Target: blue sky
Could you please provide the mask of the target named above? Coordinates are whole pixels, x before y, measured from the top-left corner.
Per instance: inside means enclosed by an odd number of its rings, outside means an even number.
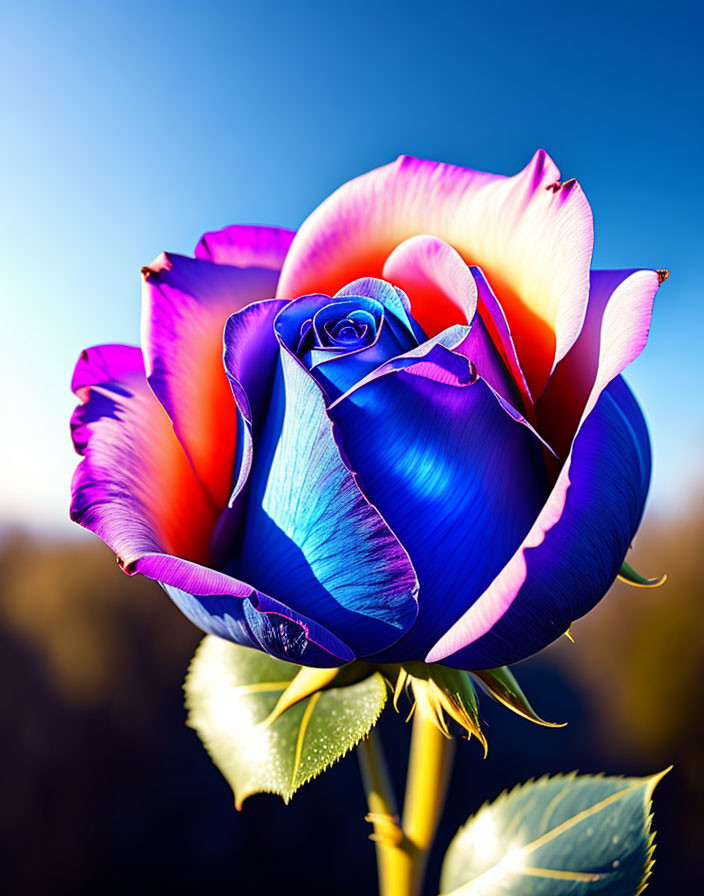
[[[659,294],[650,344],[628,376],[650,420],[656,463],[650,506],[661,512],[684,506],[701,480],[701,449],[704,432],[704,304],[700,272],[704,256],[704,137],[701,3],[600,2],[527,4],[520,2],[229,2],[6,2],[0,10],[0,178],[1,419],[6,422],[1,447],[0,519],[67,532],[68,482],[75,463],[66,424],[74,403],[68,387],[74,361],[84,345],[139,340],[139,269],[163,249],[190,253],[201,232],[235,222],[296,226],[333,189],[348,178],[406,153],[508,174],[523,167],[537,147],[547,148],[567,178],[577,176],[593,204],[596,231],[594,267],[669,267],[673,275]]]

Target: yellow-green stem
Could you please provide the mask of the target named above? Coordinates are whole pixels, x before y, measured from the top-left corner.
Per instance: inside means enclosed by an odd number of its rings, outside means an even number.
[[[378,729],[373,729],[369,737],[358,746],[358,753],[369,810],[367,818],[374,826],[373,838],[376,842],[380,896],[420,896],[429,852],[443,808],[452,765],[453,743],[445,737],[430,720],[417,711],[414,716],[402,825],[400,825],[390,777],[384,756]]]
[[[371,836],[376,845],[377,860],[380,896],[405,896],[406,891],[398,888],[402,885],[398,877],[399,867],[399,857],[403,840],[393,787],[385,758],[378,728],[374,728],[366,739],[359,744],[357,750],[369,812],[366,819],[373,824],[374,832]]]
[[[417,710],[413,719],[413,728],[402,823],[405,843],[405,854],[408,858],[408,886],[402,892],[411,896],[418,896],[421,892],[429,853],[444,806],[454,753],[454,742],[443,735],[433,722]]]

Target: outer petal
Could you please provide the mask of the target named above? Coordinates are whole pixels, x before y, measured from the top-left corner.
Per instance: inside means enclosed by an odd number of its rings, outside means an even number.
[[[334,405],[330,412],[340,429],[343,448],[368,498],[380,511],[411,556],[420,583],[418,620],[410,633],[380,657],[388,661],[423,659],[430,645],[467,609],[505,564],[528,531],[545,498],[547,489],[539,442],[527,427],[509,417],[486,382],[460,370],[469,367],[467,360],[439,344],[404,369],[394,368],[366,380]]]
[[[213,511],[173,431],[169,419],[147,385],[140,349],[128,346],[106,345],[84,350],[77,364],[72,384],[73,390],[83,403],[75,410],[71,423],[74,446],[84,456],[73,477],[71,518],[100,536],[117,554],[121,564],[128,572],[133,572],[136,560],[148,550],[166,550],[196,561],[206,560],[208,539],[214,520]]]
[[[578,335],[586,308],[593,237],[591,210],[576,181],[558,184],[559,171],[543,151],[539,151],[524,171],[509,179],[451,166],[406,157],[345,184],[320,206],[299,229],[282,269],[278,295],[289,298],[312,292],[332,293],[348,281],[361,276],[381,276],[386,259],[401,242],[419,234],[432,234],[453,245],[468,264],[477,264],[484,270],[504,309],[533,395],[540,396],[555,363],[564,357]]]
[[[660,283],[659,272],[647,270],[591,271],[591,282],[587,314],[578,339],[570,351],[557,367],[539,404],[538,411],[541,430],[554,445],[561,456],[565,458],[596,381],[603,344],[603,351],[617,351],[617,347],[609,348],[609,341],[614,340],[624,343],[621,351],[634,356],[640,353],[647,340],[654,298]],[[618,369],[624,369],[617,360]]]
[[[620,376],[607,387],[576,437],[569,462],[564,467],[547,503],[520,549],[492,584],[454,627],[430,651],[426,660],[460,668],[484,668],[513,663],[538,651],[565,632],[575,619],[585,614],[603,597],[615,578],[642,516],[650,474],[650,456],[647,432],[640,410]]]
[[[139,562],[138,571],[161,582],[165,590],[183,613],[202,630],[246,646],[257,647],[282,660],[317,667],[339,666],[354,659],[354,655],[348,646],[317,622],[228,575],[163,554],[151,554]]]
[[[143,272],[142,342],[149,384],[172,420],[174,430],[217,509],[225,505],[231,489],[236,446],[236,414],[229,385],[222,364],[222,337],[225,324],[230,314],[252,302],[273,296],[276,286],[277,272],[260,268],[242,269],[165,253]]]
[[[277,596],[337,634],[359,657],[376,652],[396,641],[412,626],[417,614],[417,580],[408,556],[375,508],[362,495],[354,477],[342,461],[319,385],[284,347],[281,352],[282,378],[275,389],[266,426],[254,458],[242,549],[232,568],[236,575],[254,583],[261,590]]]
[[[603,596],[616,574],[640,520],[650,477],[650,460],[647,430],[633,397],[617,375],[636,358],[646,343],[658,277],[652,272],[639,272],[621,281],[621,287],[614,290],[601,316],[598,361],[591,389],[572,448],[551,495],[521,547],[483,595],[428,653],[428,662],[442,661],[449,665],[503,665],[526,656],[550,642]],[[521,617],[523,607],[527,608],[522,617],[523,630],[512,632],[513,644],[505,633],[512,620]],[[510,612],[506,624],[500,621]]]
[[[281,269],[288,250],[296,232],[281,228],[247,225],[233,225],[218,231],[207,232],[201,238],[195,249],[195,257],[219,264],[232,265],[239,267],[255,267],[269,269],[278,273]]]
[[[243,583],[205,565],[208,561],[208,541],[216,519],[213,509],[176,436],[166,414],[147,384],[140,349],[124,346],[103,346],[85,351],[78,361],[72,387],[82,402],[71,421],[75,447],[83,456],[72,482],[71,518],[97,534],[115,551],[126,573],[142,573],[161,582],[187,615],[202,628],[248,645],[259,645],[279,658],[315,665],[338,665],[354,658],[349,648],[322,626]]]

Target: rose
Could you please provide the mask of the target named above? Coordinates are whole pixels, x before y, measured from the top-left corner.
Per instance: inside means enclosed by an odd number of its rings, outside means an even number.
[[[203,236],[193,258],[165,254],[144,271],[142,349],[111,345],[83,352],[72,385],[81,402],[72,419],[74,445],[83,456],[73,479],[72,517],[111,545],[124,569],[157,579],[184,613],[203,630],[308,666],[338,666],[359,656],[386,661],[426,660],[460,668],[491,667],[519,660],[553,641],[601,598],[614,580],[641,518],[650,475],[649,437],[640,411],[620,373],[644,348],[661,271],[589,271],[593,238],[591,210],[576,181],[559,182],[555,165],[540,151],[526,169],[511,179],[405,157],[342,186],[296,232],[260,227],[233,227]]]

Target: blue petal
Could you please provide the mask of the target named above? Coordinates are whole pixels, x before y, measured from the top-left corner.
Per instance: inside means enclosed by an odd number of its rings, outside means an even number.
[[[248,647],[259,649],[281,660],[317,667],[337,667],[354,659],[354,655],[348,647],[322,628],[309,620],[292,619],[289,611],[262,595],[258,595],[259,609],[249,598],[241,599],[227,595],[194,595],[175,587],[161,583],[162,587],[187,618],[203,631]]]
[[[288,303],[275,320],[275,331],[282,344],[300,359],[325,392],[328,401],[333,401],[362,378],[384,362],[411,349],[417,344],[409,324],[403,323],[395,316],[395,312],[401,314],[408,320],[401,298],[395,289],[382,281],[360,281],[361,288],[379,295],[383,302],[370,295],[351,293],[348,288],[333,299],[320,295],[305,296]],[[327,344],[323,332],[324,324],[338,315],[342,318],[351,316],[355,308],[374,319],[373,338],[364,344],[344,348]]]
[[[379,511],[408,552],[419,579],[419,615],[413,630],[380,658],[390,661],[424,658],[431,645],[472,604],[515,551],[532,524],[548,493],[540,443],[531,430],[508,414],[485,381],[470,376],[468,359],[435,345],[434,350],[403,369],[394,369],[357,387],[331,409],[331,415],[339,426],[343,448],[366,496]],[[456,368],[467,367],[466,375]]]
[[[325,626],[350,646],[358,657],[374,653],[392,644],[410,628],[417,614],[415,572],[404,550],[377,511],[368,503],[342,460],[319,386],[288,351],[281,349],[281,365],[261,440],[255,447],[244,536],[240,554],[229,571]]]
[[[407,296],[402,290],[381,279],[370,277],[366,277],[351,282],[337,292],[334,298],[338,299],[353,296],[363,296],[376,300],[390,313],[389,322],[395,331],[399,339],[403,341],[402,329],[412,338],[412,344],[407,347],[424,343],[427,338],[424,332],[411,315],[411,306]]]
[[[524,568],[509,607],[488,632],[453,654],[441,657],[444,664],[460,668],[482,668],[508,664],[535,653],[564,633],[574,621],[590,610],[607,591],[615,579],[642,517],[650,479],[651,459],[647,428],[638,404],[622,378],[618,376],[603,392],[594,409],[584,422],[574,442],[568,470],[568,485],[561,514],[549,527],[540,543],[523,550]]]
[[[336,399],[383,363],[405,353],[410,346],[408,339],[400,342],[389,323],[389,314],[383,320],[374,343],[355,352],[327,356],[311,367],[310,373],[324,389],[330,402]]]

